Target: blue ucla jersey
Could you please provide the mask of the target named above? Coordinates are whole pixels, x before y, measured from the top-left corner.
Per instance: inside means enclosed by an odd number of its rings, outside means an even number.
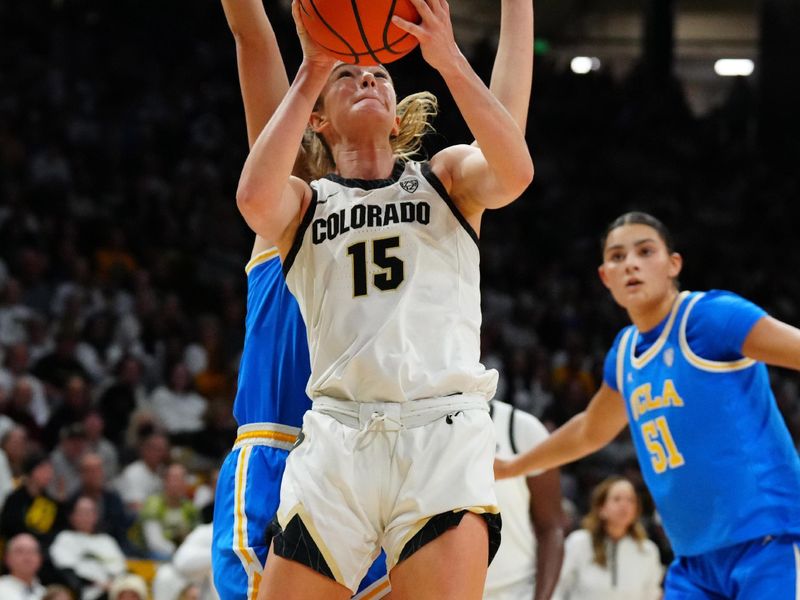
[[[247,264],[248,286],[246,329],[238,380],[238,387],[233,410],[237,422],[240,426],[253,423],[272,423],[301,428],[303,415],[310,406],[310,401],[305,393],[310,371],[308,346],[305,327],[296,301],[286,286],[277,250],[273,248],[257,255]]]
[[[800,460],[772,395],[766,366],[741,355],[741,346],[754,324],[765,315],[764,310],[729,292],[711,291],[707,293],[680,293],[669,316],[656,329],[642,334],[632,325],[620,332],[606,359],[604,381],[624,397],[631,431],[643,475],[656,504],[665,529],[678,556],[693,556],[763,536],[800,532]]]

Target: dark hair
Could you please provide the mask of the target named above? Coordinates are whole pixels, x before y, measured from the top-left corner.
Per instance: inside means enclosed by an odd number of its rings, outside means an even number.
[[[669,254],[675,251],[673,239],[671,234],[665,225],[657,218],[647,213],[637,211],[633,211],[624,214],[615,219],[606,229],[601,239],[601,252],[604,252],[607,239],[611,232],[615,229],[622,226],[632,224],[639,224],[648,226],[654,229],[665,244]]]

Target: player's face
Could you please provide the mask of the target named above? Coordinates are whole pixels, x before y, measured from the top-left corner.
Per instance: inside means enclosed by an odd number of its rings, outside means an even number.
[[[636,519],[638,515],[638,502],[635,490],[630,482],[624,480],[615,482],[609,489],[608,494],[600,512],[600,516],[609,526],[617,528],[628,528]]]
[[[607,237],[603,258],[603,263],[599,268],[600,277],[618,304],[630,311],[640,311],[652,306],[658,306],[668,297],[675,293],[675,281],[681,269],[682,263],[680,255],[669,252],[665,243],[656,230],[645,224],[627,224],[612,230]]]
[[[387,137],[396,126],[396,95],[390,76],[383,66],[361,67],[340,62],[333,70],[322,94],[322,110],[318,112],[325,117],[323,124],[329,124],[336,131],[344,135],[375,128],[382,134],[384,129]]]

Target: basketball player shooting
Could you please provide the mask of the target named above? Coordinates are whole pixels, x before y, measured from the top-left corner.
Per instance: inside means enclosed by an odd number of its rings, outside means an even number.
[[[304,60],[284,100],[254,145],[243,170],[236,199],[247,222],[263,238],[277,241],[286,277],[308,327],[312,361],[308,391],[314,405],[304,418],[302,440],[288,457],[278,516],[280,527],[267,561],[259,598],[348,598],[381,545],[386,550],[395,598],[479,598],[498,527],[492,481],[493,435],[487,402],[494,392],[496,374],[479,364],[480,304],[477,239],[483,210],[507,205],[522,192],[532,178],[532,162],[519,126],[475,74],[455,44],[446,2],[417,0],[420,23],[394,22],[419,40],[424,59],[441,74],[479,145],[447,147],[426,163],[397,160],[405,151],[392,143],[408,139],[408,121],[398,114],[393,86],[385,68],[337,64],[308,37],[295,3],[293,12],[304,51]],[[309,184],[290,176],[295,156],[308,127],[308,136],[321,139],[334,172]]]

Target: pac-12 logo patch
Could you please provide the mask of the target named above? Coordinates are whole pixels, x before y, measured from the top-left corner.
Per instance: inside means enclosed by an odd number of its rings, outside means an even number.
[[[416,178],[408,178],[400,181],[399,183],[402,189],[409,193],[413,193],[418,189],[419,183]]]
[[[664,361],[667,367],[671,367],[674,362],[674,350],[671,346],[665,349],[664,356]]]

